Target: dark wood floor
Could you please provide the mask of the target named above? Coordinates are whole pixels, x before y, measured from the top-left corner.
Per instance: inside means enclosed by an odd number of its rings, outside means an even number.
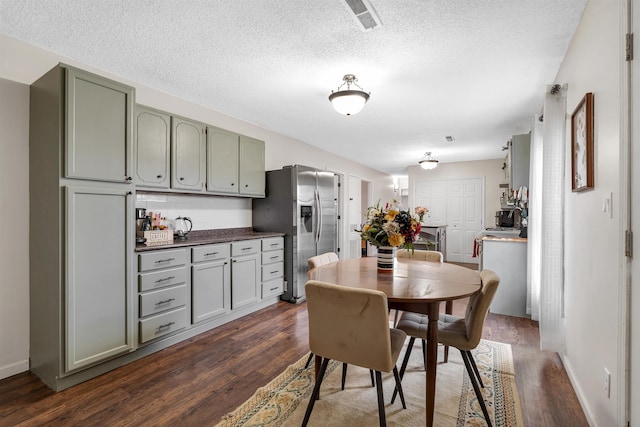
[[[164,426],[169,425],[194,426],[215,425],[222,415],[234,409],[288,366],[308,352],[306,304],[280,303],[154,354],[116,370],[56,394],[49,389],[33,374],[23,373],[0,381],[0,426],[105,426],[143,425]],[[526,426],[584,426],[588,425],[557,353],[539,352],[538,328],[536,322],[525,319],[489,314],[485,325],[484,338],[512,344],[516,379]],[[456,302],[454,313],[463,313],[464,305]]]

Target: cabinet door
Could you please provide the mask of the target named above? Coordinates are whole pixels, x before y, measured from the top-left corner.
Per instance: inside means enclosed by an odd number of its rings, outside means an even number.
[[[131,181],[132,133],[134,88],[85,72],[69,67],[66,71],[66,90],[65,177],[120,182]]]
[[[206,151],[205,128],[203,124],[179,118],[172,117],[172,169],[171,186],[174,188],[196,191],[204,191]]]
[[[239,143],[239,179],[240,185],[239,194],[264,197],[265,193],[265,150],[264,141],[262,141],[244,136],[240,136]]]
[[[171,127],[170,116],[157,111],[138,106],[136,109],[136,142],[135,146],[136,162],[136,183],[142,186],[168,188],[169,184],[170,133]]]
[[[260,298],[261,291],[260,270],[260,254],[255,254],[232,259],[232,293],[231,308],[235,310],[243,306],[257,302]]]
[[[65,334],[66,340],[65,353],[66,359],[65,371],[71,371],[131,350],[133,346],[132,287],[130,257],[133,247],[132,235],[133,207],[130,193],[122,189],[65,187],[67,217],[66,224],[65,257],[66,276],[64,297],[65,301]]]
[[[198,264],[192,266],[192,319],[193,323],[219,316],[228,312],[231,307],[231,289],[230,285],[231,281],[229,262],[225,261],[204,263]]]
[[[207,137],[207,190],[211,192],[222,193],[237,194],[239,189],[238,178],[238,161],[239,151],[238,147],[239,139],[239,135],[225,130],[209,127]]]

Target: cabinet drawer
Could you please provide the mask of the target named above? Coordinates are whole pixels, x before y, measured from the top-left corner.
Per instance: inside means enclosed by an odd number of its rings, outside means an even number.
[[[198,262],[216,260],[224,259],[229,258],[230,254],[230,249],[229,244],[218,244],[214,245],[209,245],[196,247],[192,248],[192,262]]]
[[[262,266],[262,282],[274,279],[283,277],[284,263],[280,262],[281,263],[276,263]]]
[[[171,333],[184,328],[187,326],[187,311],[185,306],[176,310],[154,316],[139,321],[140,329],[140,342],[143,343]]]
[[[284,259],[284,251],[282,250],[275,250],[277,251],[263,252],[262,255],[262,264],[264,265],[273,263],[282,262]]]
[[[231,253],[232,257],[261,252],[261,240],[246,240],[244,241],[231,242]]]
[[[175,250],[159,251],[151,253],[139,254],[138,257],[138,272],[146,271],[176,266],[183,265],[187,262],[187,255],[186,250],[181,249],[179,250]]]
[[[272,296],[281,295],[284,291],[284,283],[282,279],[272,280],[273,281],[264,282],[262,285],[262,294],[261,296],[263,299]]]
[[[185,305],[187,300],[187,288],[185,284],[174,287],[148,292],[140,295],[139,298],[140,308],[139,317],[144,317],[165,311]]]
[[[177,268],[169,269],[148,273],[142,273],[138,275],[139,291],[142,292],[166,287],[180,284],[186,282],[188,278],[188,271],[186,266]]]
[[[262,240],[262,251],[268,251],[272,250],[283,249],[284,247],[284,239],[281,237],[275,237],[271,238],[266,238]]]

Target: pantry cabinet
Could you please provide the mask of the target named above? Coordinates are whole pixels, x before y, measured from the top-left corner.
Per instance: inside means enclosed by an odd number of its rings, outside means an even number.
[[[135,152],[136,185],[146,187],[169,188],[170,182],[170,151],[171,117],[165,113],[137,105],[136,111]]]
[[[206,170],[206,140],[205,127],[203,124],[183,118],[173,116],[171,119],[171,188],[187,190],[191,192],[201,192],[205,190]]]
[[[131,177],[133,105],[134,89],[60,63],[30,86],[29,170],[30,190],[29,246],[30,250],[30,369],[55,391],[80,381],[84,370],[135,350],[133,271],[130,260],[134,245],[134,190]]]
[[[60,67],[64,71],[64,92],[65,110],[64,114],[65,136],[65,177],[72,178],[120,182],[132,181],[132,126],[134,102],[134,88],[64,65]]]

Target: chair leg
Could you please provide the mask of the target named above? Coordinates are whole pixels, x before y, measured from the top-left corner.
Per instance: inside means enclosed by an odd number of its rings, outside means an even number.
[[[401,379],[400,377],[396,366],[394,366],[393,372],[395,380],[396,386],[394,393],[398,390],[403,408],[404,409],[406,409],[406,405],[404,397],[403,390],[401,384]]]
[[[385,413],[383,393],[381,372],[376,370],[375,374],[376,378],[376,382],[378,402],[378,409],[379,413],[380,427],[386,427],[386,417]]]
[[[374,375],[374,371],[370,369],[369,372],[370,370],[370,372],[372,387],[375,387]]]
[[[492,427],[492,425],[486,406],[485,402],[477,382],[470,362],[468,358],[468,354],[464,351],[460,350],[467,372],[471,381],[477,398],[480,405],[486,421],[488,426]]]
[[[308,368],[313,358],[314,354],[312,353],[310,353],[308,358],[304,367],[306,369]]]
[[[407,366],[411,351],[415,341],[415,337],[410,337],[409,343],[408,343],[404,358],[401,367],[399,375],[400,379],[402,379],[404,375]],[[393,404],[397,395],[398,391],[396,386],[396,388],[393,393],[391,401],[391,404]]]
[[[423,339],[422,342],[423,363],[424,365],[425,371],[425,373],[427,369],[427,365],[426,348],[426,340]]]
[[[395,312],[393,326],[394,324],[394,328],[397,325],[398,321],[398,319],[400,311],[396,309]]]
[[[316,379],[316,383],[308,405],[305,414],[302,424],[302,427],[307,426],[309,419],[317,397],[319,393],[320,387],[328,365],[330,359],[324,358],[317,378]]]
[[[345,386],[346,377],[347,369],[347,363],[343,363],[342,366],[342,372],[341,385],[341,389],[344,390]]]
[[[467,351],[467,355],[474,371],[478,380],[479,384],[484,389],[484,385],[478,369],[474,358],[471,352],[472,351]]]

